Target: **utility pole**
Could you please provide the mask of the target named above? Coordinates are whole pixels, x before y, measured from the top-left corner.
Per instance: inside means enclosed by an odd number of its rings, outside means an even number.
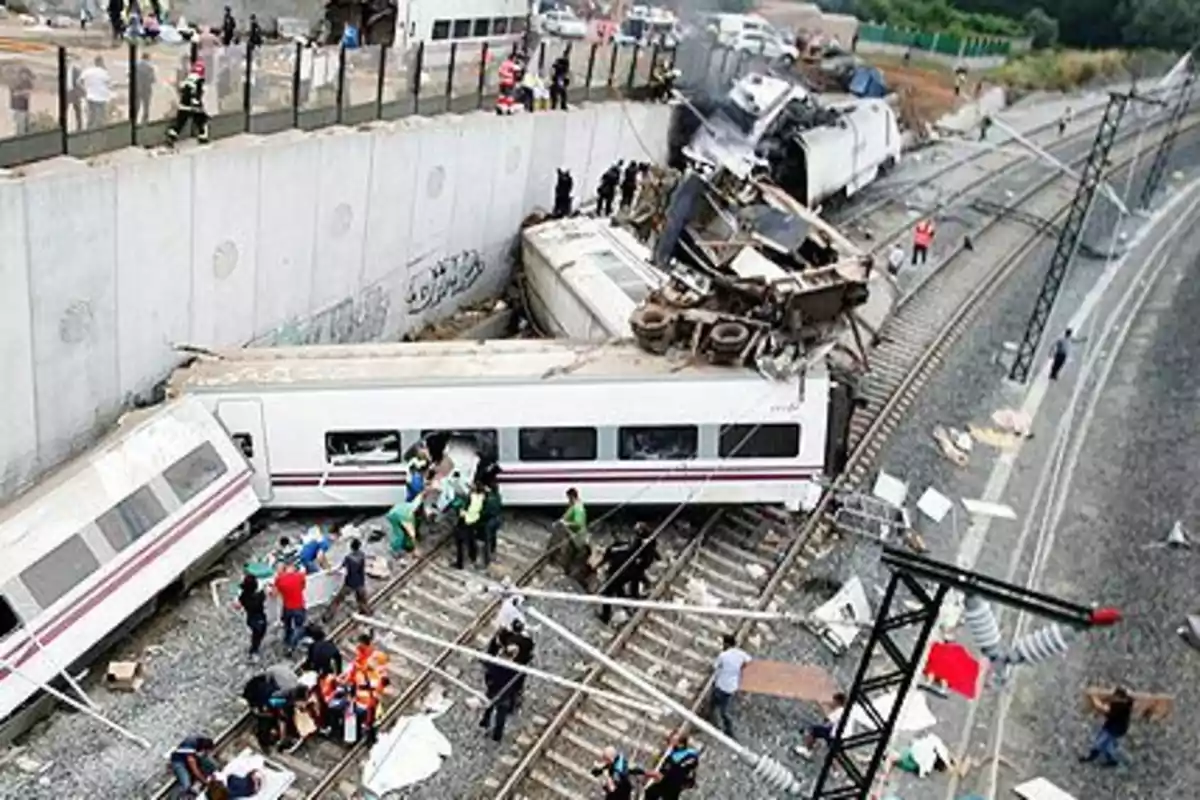
[[[1138,207],[1142,209],[1147,209],[1159,188],[1169,160],[1183,119],[1189,108],[1196,76],[1196,71],[1194,59],[1189,58],[1178,98],[1172,109],[1165,133],[1160,143],[1140,193]]]
[[[1028,379],[1039,345],[1062,283],[1076,251],[1095,196],[1103,180],[1104,173],[1121,121],[1130,102],[1136,98],[1133,92],[1111,94],[1086,163],[1081,170],[1078,186],[1025,330],[1023,338],[1009,374],[1011,380],[1022,384]]]
[[[1035,663],[1066,649],[1058,624],[1074,630],[1114,625],[1121,618],[1117,610],[1083,606],[886,545],[880,558],[891,574],[855,678],[811,796],[812,800],[868,800],[908,693],[915,678],[946,594],[953,589],[962,591],[977,608],[986,599],[1040,616],[1056,623],[1047,634],[1039,631],[1014,645],[1015,655],[995,655],[1007,664]],[[845,737],[847,725],[856,714],[869,720],[873,729]],[[894,690],[896,697],[886,718],[878,711],[872,698]],[[999,633],[995,641],[978,644],[991,658],[996,652]],[[866,769],[851,756],[858,751],[870,752]],[[870,669],[877,654],[884,656],[889,664],[883,669]],[[896,637],[901,630],[916,633],[911,646],[903,644],[910,637]],[[910,607],[903,604],[904,593],[915,601]],[[994,624],[990,609],[984,612]]]

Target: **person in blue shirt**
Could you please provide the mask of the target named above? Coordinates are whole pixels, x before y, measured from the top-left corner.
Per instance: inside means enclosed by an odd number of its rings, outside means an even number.
[[[639,766],[631,763],[628,758],[614,747],[609,746],[604,749],[602,761],[591,769],[592,776],[601,777],[605,800],[632,800],[634,791],[633,777],[647,774],[646,770]]]
[[[313,526],[303,540],[298,556],[299,565],[308,573],[312,574],[328,568],[328,559],[326,554],[331,546],[331,542],[327,534],[318,526]]]
[[[645,800],[679,800],[684,791],[695,787],[696,779],[696,772],[699,762],[699,751],[690,745],[687,734],[676,734],[671,738],[669,751],[664,760],[660,771],[650,773],[651,778],[656,781],[647,787],[644,794]]]

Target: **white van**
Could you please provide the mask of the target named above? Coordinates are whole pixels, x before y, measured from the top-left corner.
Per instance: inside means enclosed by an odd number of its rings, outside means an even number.
[[[726,46],[734,46],[744,33],[755,33],[770,38],[777,38],[778,34],[772,25],[763,17],[752,14],[713,14],[708,19],[708,29],[711,34],[715,35],[719,43]]]

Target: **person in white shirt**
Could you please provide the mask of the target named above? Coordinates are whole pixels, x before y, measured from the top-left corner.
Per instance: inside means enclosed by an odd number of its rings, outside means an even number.
[[[903,247],[898,243],[893,245],[888,255],[888,270],[891,275],[896,276],[906,260],[907,256]]]
[[[103,58],[97,55],[92,66],[83,70],[79,77],[87,107],[87,128],[92,129],[101,127],[107,122],[107,106],[112,97],[111,77],[105,68]]]
[[[833,694],[832,704],[827,711],[824,722],[806,728],[803,743],[793,748],[796,754],[806,759],[812,757],[814,747],[819,740],[828,743],[832,741],[841,717],[844,712],[846,704],[846,696],[841,692]],[[849,733],[849,725],[846,732]]]
[[[714,662],[714,685],[710,701],[710,716],[718,717],[727,736],[734,738],[730,707],[733,699],[740,688],[742,671],[746,665],[752,661],[751,656],[736,646],[735,638],[728,634],[723,637],[723,649]]]

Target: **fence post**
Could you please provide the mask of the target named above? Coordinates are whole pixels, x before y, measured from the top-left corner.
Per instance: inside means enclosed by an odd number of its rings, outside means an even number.
[[[383,110],[383,98],[385,83],[387,56],[389,49],[388,45],[384,44],[380,46],[379,55],[379,65],[377,77],[375,118],[381,121]]]
[[[592,84],[594,68],[598,47],[598,43],[592,43],[590,50],[586,73],[585,94],[585,100],[590,101],[591,97]]]
[[[722,47],[722,56],[719,70],[718,83],[723,84],[727,78],[728,61],[731,50],[728,48]]]
[[[341,125],[343,121],[345,86],[346,56],[346,48],[343,42],[339,45],[338,60],[338,67],[336,89],[336,105],[335,120],[336,124]]]
[[[451,110],[453,96],[454,76],[456,69],[458,41],[452,41],[450,49],[449,60],[447,77],[445,89],[445,109],[448,114]]]
[[[656,42],[652,48],[650,62],[648,72],[650,82],[653,82],[654,78],[654,74],[656,69],[660,51],[660,45]]]
[[[477,109],[482,111],[484,103],[484,99],[488,66],[489,51],[489,46],[488,42],[484,41],[481,46],[480,63],[478,73],[477,96]]]
[[[247,37],[245,56],[245,63],[242,104],[244,119],[244,132],[248,134],[251,132],[252,100],[252,88],[253,68],[255,48],[251,37]]]
[[[422,76],[424,64],[425,41],[423,40],[418,43],[417,55],[416,55],[414,72],[412,76],[413,103],[412,110],[414,114],[418,113],[420,100]]]
[[[606,89],[609,94],[613,92],[618,56],[618,44],[614,41],[611,45],[611,51],[608,75],[606,85]]]
[[[137,46],[131,41],[127,47],[127,64],[129,87],[128,107],[130,123],[130,144],[135,148],[138,144],[138,122],[137,118],[139,89],[137,71]]]
[[[68,120],[69,105],[68,100],[68,75],[67,52],[65,46],[58,46],[57,51],[58,73],[57,77],[58,89],[58,120],[59,124],[61,153],[67,156],[69,149]]]
[[[545,68],[546,48],[546,44],[544,41],[539,43],[538,70],[539,75],[543,73]]]
[[[300,91],[301,83],[301,67],[302,55],[304,46],[298,40],[295,44],[294,59],[294,64],[292,78],[292,128],[299,128]]]
[[[626,82],[626,91],[633,89],[637,64],[640,52],[640,44],[635,44]]]

